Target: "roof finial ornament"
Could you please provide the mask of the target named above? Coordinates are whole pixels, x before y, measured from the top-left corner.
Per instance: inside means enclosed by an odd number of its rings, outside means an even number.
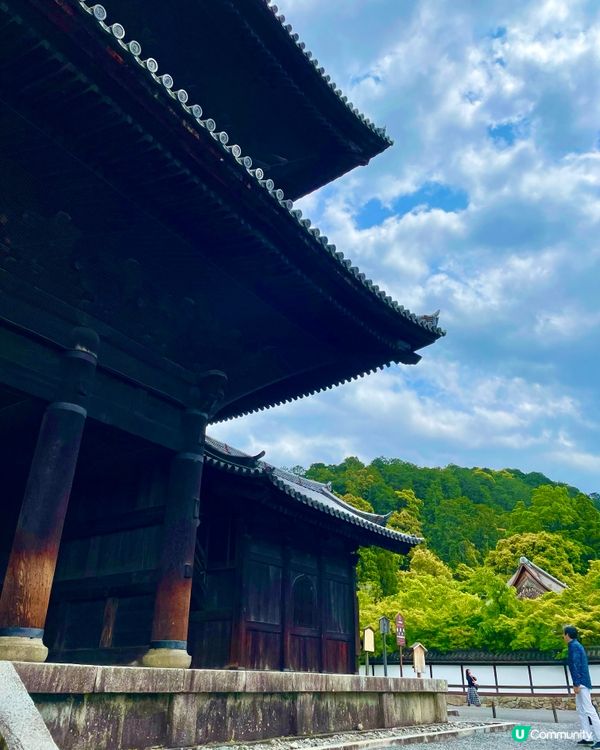
[[[440,309],[432,314],[425,314],[416,317],[420,322],[429,323],[437,326],[439,322]]]

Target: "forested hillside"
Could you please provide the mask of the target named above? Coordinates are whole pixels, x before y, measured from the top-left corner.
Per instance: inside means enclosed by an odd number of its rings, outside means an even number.
[[[397,459],[379,458],[366,466],[353,457],[338,465],[313,464],[305,473],[308,478],[331,483],[334,491],[355,506],[380,513],[392,513],[388,525],[424,537],[425,542],[406,558],[373,548],[362,550],[359,568],[359,591],[362,625],[373,624],[382,613],[391,616],[401,610],[407,621],[408,639],[421,640],[429,647],[441,650],[481,648],[494,651],[528,648],[552,649],[561,647],[560,626],[570,622],[579,626],[587,642],[600,643],[600,516],[598,495],[587,496],[575,488],[559,484],[538,473],[525,474],[517,470],[467,469],[452,465],[445,468],[421,468]],[[567,584],[564,594],[547,594],[534,601],[519,601],[505,584],[523,554]]]

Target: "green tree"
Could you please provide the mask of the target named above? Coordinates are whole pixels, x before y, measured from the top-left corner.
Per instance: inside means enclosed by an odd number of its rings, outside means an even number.
[[[453,566],[463,563],[471,566],[479,564],[482,559],[482,555],[495,546],[502,533],[499,526],[503,523],[503,514],[496,509],[483,504],[475,504],[465,497],[443,499],[435,510],[433,522],[425,525],[425,535],[430,545],[444,561]]]
[[[363,591],[374,603],[383,598],[397,593],[399,584],[398,578],[401,556],[376,547],[365,547],[359,549],[359,560],[357,568],[359,583],[359,591]]]
[[[360,510],[373,513],[374,511],[373,506],[368,502],[362,498],[352,494],[348,493],[344,495],[343,494],[342,498],[345,502],[354,507]]]
[[[482,604],[480,627],[473,640],[473,647],[498,652],[509,650],[515,635],[515,624],[519,611],[519,601],[516,596],[516,590],[512,587],[508,587],[504,578],[495,574],[486,567],[482,566],[471,571],[471,573],[461,585],[461,589],[477,596]]]
[[[361,623],[375,626],[381,614],[393,618],[398,611],[406,617],[408,640],[420,640],[433,649],[479,648],[494,651],[528,648],[555,649],[562,647],[561,627],[568,622],[577,626],[587,644],[600,644],[600,536],[598,499],[584,495],[575,488],[553,483],[541,473],[526,474],[518,470],[467,469],[452,465],[442,468],[421,468],[399,459],[377,458],[369,466],[352,457],[337,465],[314,464],[306,472],[307,478],[332,483],[334,490],[355,507],[367,512],[390,513],[389,527],[425,537],[427,546],[420,545],[406,557],[373,547],[360,550],[358,570]],[[505,585],[523,555],[569,585],[561,594],[548,593],[534,600],[517,600],[515,590]]]
[[[410,534],[417,536],[422,536],[423,532],[421,517],[423,503],[415,494],[413,490],[394,491],[400,510],[394,511],[387,524],[391,528]]]
[[[432,551],[421,545],[419,545],[412,550],[409,554],[410,562],[410,571],[416,575],[426,575],[442,579],[452,580],[452,572],[449,567],[436,556]]]
[[[520,614],[515,623],[515,635],[511,643],[513,649],[535,648],[543,650],[561,649],[564,645],[561,635],[564,624],[572,624],[576,626],[584,643],[588,645],[600,644],[600,561],[593,561],[586,576],[576,576],[567,589],[559,594],[551,593],[533,600],[524,600],[520,603]]]
[[[509,533],[526,532],[548,532],[562,535],[578,543],[582,546],[586,560],[597,558],[600,554],[600,514],[590,497],[581,493],[572,494],[566,486],[541,485],[532,492],[530,505],[519,503],[509,516]]]
[[[526,557],[534,563],[558,579],[567,581],[573,578],[576,571],[581,571],[583,566],[582,559],[585,549],[579,543],[571,541],[559,534],[545,532],[514,534],[498,541],[495,549],[489,552],[485,559],[485,565],[498,574],[508,577],[516,571],[521,556]]]

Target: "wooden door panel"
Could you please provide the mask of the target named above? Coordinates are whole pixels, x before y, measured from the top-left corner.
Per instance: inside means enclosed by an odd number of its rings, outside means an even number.
[[[246,667],[250,669],[271,670],[279,670],[281,659],[281,633],[247,628],[245,635],[244,662]]]
[[[349,641],[343,640],[339,640],[326,638],[324,648],[324,671],[334,673],[347,673],[352,671],[350,661],[351,645]]]
[[[281,625],[281,604],[282,568],[277,565],[252,560],[247,563],[246,578],[246,620],[249,624],[253,622],[275,625]]]
[[[196,621],[190,622],[190,652],[192,656],[192,668],[224,668],[228,666],[230,652],[231,630],[231,619],[226,620]]]
[[[320,640],[320,636],[303,636],[292,634],[290,637],[290,663],[289,668],[295,671],[299,671],[320,672],[320,653],[321,647]]]
[[[354,622],[353,599],[354,593],[350,584],[337,580],[329,579],[325,579],[323,583],[325,596],[325,619],[324,628],[327,633],[352,634],[354,630]]]

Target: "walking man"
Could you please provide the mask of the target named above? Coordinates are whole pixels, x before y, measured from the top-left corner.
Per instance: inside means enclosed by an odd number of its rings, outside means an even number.
[[[563,637],[568,646],[568,664],[574,688],[576,699],[576,707],[582,727],[583,737],[578,744],[592,746],[593,750],[600,750],[600,720],[591,700],[591,692],[592,686],[588,664],[587,654],[578,639],[578,630],[573,626],[565,626],[563,630]],[[590,724],[592,729],[595,740],[590,735]]]

